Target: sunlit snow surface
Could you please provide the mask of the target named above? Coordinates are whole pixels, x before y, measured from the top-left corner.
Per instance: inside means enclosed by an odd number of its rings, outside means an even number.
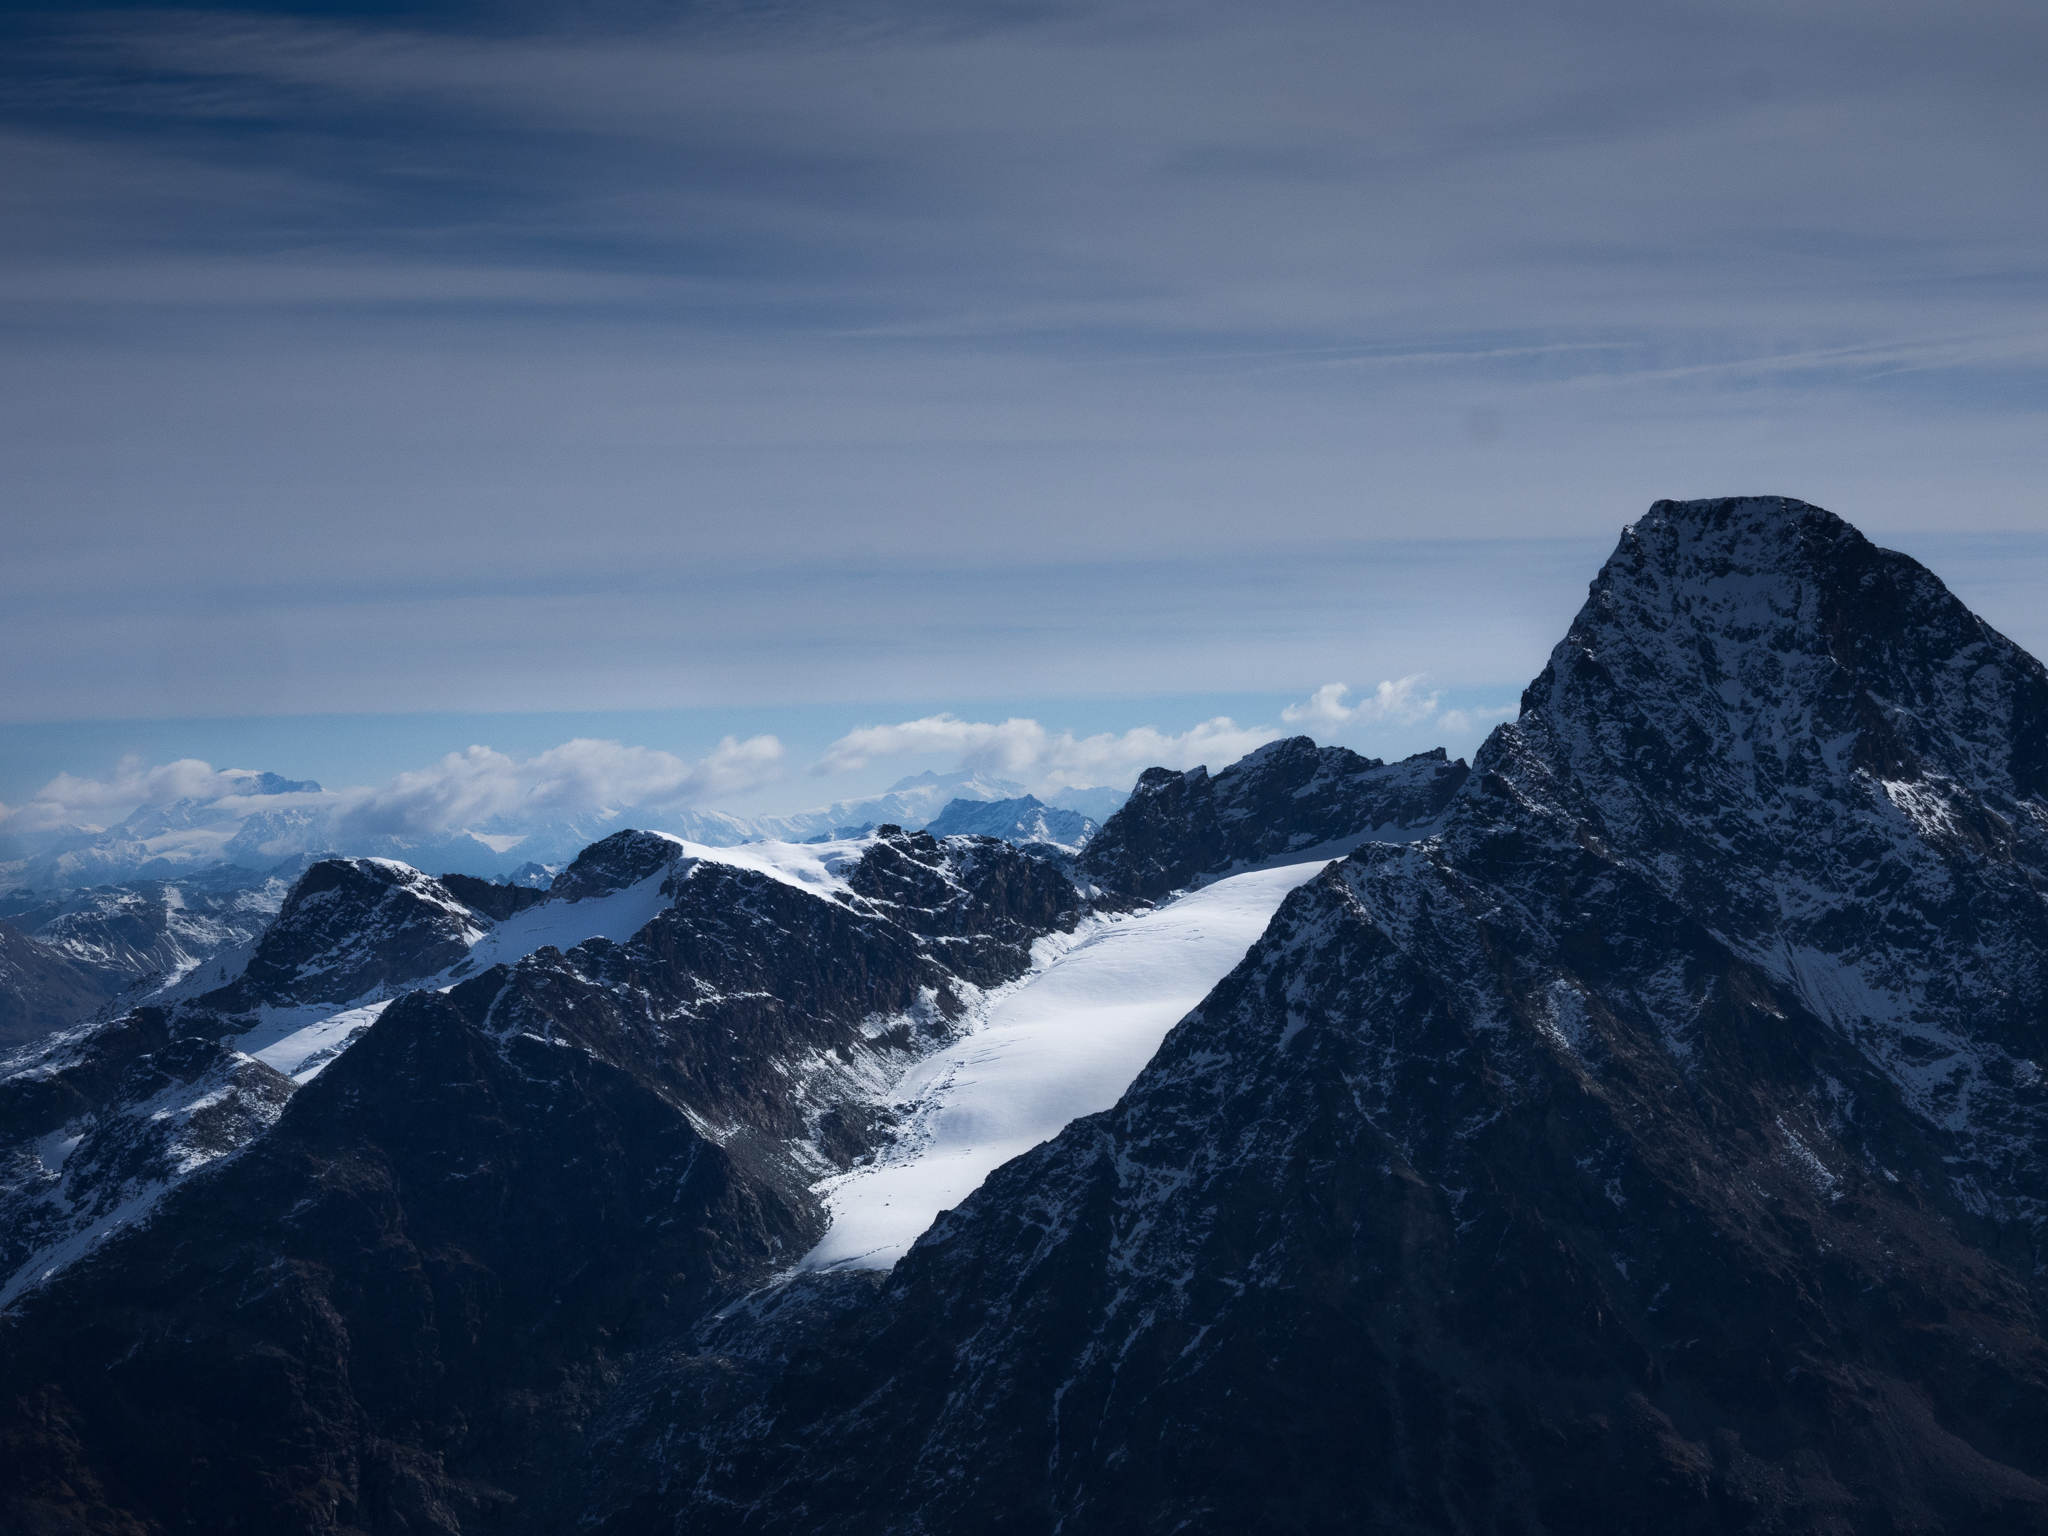
[[[1243,958],[1291,890],[1322,872],[1325,860],[1236,875],[1140,916],[1087,923],[1068,944],[1041,941],[1033,973],[993,996],[984,1024],[957,1044],[911,1069],[894,1098],[913,1110],[910,1131],[880,1163],[821,1185],[832,1215],[832,1227],[803,1261],[803,1268],[891,1268],[941,1211],[959,1204],[994,1168],[1060,1132],[1072,1119],[1111,1108],[1171,1030]]]

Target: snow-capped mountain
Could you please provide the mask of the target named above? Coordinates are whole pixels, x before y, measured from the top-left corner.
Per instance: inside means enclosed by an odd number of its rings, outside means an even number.
[[[880,795],[851,799],[792,815],[757,817],[751,824],[755,836],[793,842],[891,823],[910,829],[923,828],[954,800],[989,802],[1022,796],[1026,790],[1021,784],[971,771],[942,775],[929,771],[900,780]]]
[[[967,770],[945,775],[928,772],[903,779],[884,792],[788,815],[742,818],[715,811],[625,806],[595,809],[567,818],[537,820],[497,815],[471,826],[432,832],[366,831],[357,824],[348,797],[268,773],[226,773],[228,792],[211,800],[187,799],[141,807],[116,826],[102,830],[75,826],[29,834],[0,834],[0,883],[42,897],[90,886],[154,879],[189,880],[199,873],[225,867],[268,872],[289,861],[294,875],[310,860],[328,855],[395,859],[417,868],[501,879],[530,866],[564,867],[589,845],[621,829],[654,826],[705,846],[732,846],[752,841],[799,841],[840,836],[885,823],[920,829],[956,800],[995,801],[1024,795],[1024,786]],[[1121,802],[1118,791],[1092,789],[1073,792],[1095,805]]]
[[[89,861],[65,863],[71,854],[48,857],[27,872],[60,881],[66,870],[177,867],[175,877],[78,888],[20,888],[0,897],[0,918],[19,930],[0,978],[0,1042],[19,1043],[76,1021],[118,997],[124,1006],[140,1003],[222,951],[249,944],[276,913],[292,882],[337,843],[354,841],[353,856],[392,859],[425,869],[472,873],[542,889],[586,847],[619,829],[620,813],[546,824],[520,835],[459,833],[431,839],[337,836],[328,805],[249,810],[246,798],[320,795],[320,786],[266,775],[230,776],[239,802],[232,807],[185,800],[136,812],[116,832],[96,837]],[[806,830],[831,823],[845,837],[871,832],[880,819],[921,827],[942,793],[965,794],[940,810],[942,836],[966,831],[1076,850],[1096,828],[1088,819],[1025,796],[1015,802],[990,798],[1017,786],[968,773],[941,776],[928,772],[900,782],[888,793],[775,820],[769,830],[806,831],[805,841],[829,841],[836,833]],[[708,846],[727,846],[762,840],[762,824],[711,813],[664,814],[662,829]],[[160,838],[197,827],[206,835],[173,844]],[[47,957],[19,947],[23,936],[55,951]],[[1011,807],[1009,812],[976,813],[982,805]]]
[[[288,865],[265,876],[231,865],[212,865],[175,881],[144,881],[47,894],[20,890],[0,898],[0,918],[10,934],[0,999],[0,1044],[14,1045],[74,1023],[104,1006],[129,1006],[146,1001],[152,992],[175,984],[222,952],[247,945],[272,921],[299,870]]]
[[[111,829],[65,826],[30,833],[0,832],[0,884],[45,893],[145,878],[176,877],[213,865],[238,863],[248,847],[238,841],[249,821],[271,814],[254,808],[274,799],[286,803],[323,794],[318,782],[286,780],[273,773],[243,772],[219,774],[226,792],[208,800],[186,798],[159,805],[143,805]],[[265,868],[303,849],[296,846],[262,862]]]
[[[305,872],[259,936],[150,993],[148,1004],[107,1025],[88,1025],[37,1043],[6,1062],[0,1088],[29,1094],[24,1121],[8,1123],[16,1138],[1,1204],[8,1236],[0,1255],[0,1305],[83,1255],[111,1232],[144,1219],[188,1176],[243,1149],[273,1122],[291,1096],[364,1035],[396,995],[410,988],[441,989],[492,965],[514,964],[538,950],[629,939],[670,902],[660,887],[695,847],[670,837],[629,831],[591,846],[544,891],[453,875],[436,880],[395,861],[349,858],[318,862]],[[781,858],[743,855],[752,865],[812,873],[827,870],[846,851],[832,846]]]
[[[710,948],[751,975],[763,964],[747,950],[802,942],[749,906],[796,903],[798,933],[856,911],[862,944],[852,977],[873,979],[884,939],[922,984],[896,993],[893,1022],[835,1009],[828,1057],[811,1045],[778,1068],[812,1119],[782,1117],[774,1159],[793,1205],[814,1205],[807,1184],[839,1156],[869,1135],[826,1120],[850,1093],[862,1101],[858,1119],[888,1119],[870,1089],[917,1047],[947,1040],[969,997],[1029,965],[1030,940],[1047,925],[1072,924],[1079,899],[1058,872],[990,839],[937,840],[892,829],[886,837],[823,845],[756,844],[720,851],[662,834],[625,831],[590,847],[543,891],[456,875],[436,879],[391,860],[340,859],[317,862],[296,883],[275,920],[240,953],[224,952],[117,1021],[64,1032],[8,1060],[0,1087],[22,1095],[8,1182],[0,1305],[75,1261],[117,1229],[146,1219],[188,1176],[243,1149],[272,1124],[290,1098],[366,1034],[401,992],[441,992],[482,973],[558,996],[562,986],[614,1008],[619,984],[594,974],[621,945],[654,943],[654,928],[687,921],[689,946]],[[759,1007],[745,987],[732,1008],[711,1007],[703,955],[687,975],[638,982],[644,1005],[674,1023],[696,1007],[737,1019]],[[801,976],[763,979],[803,987]],[[761,1109],[743,1100],[742,1122]]]
[[[106,973],[128,985],[147,980],[173,983],[219,952],[254,939],[274,919],[300,870],[289,866],[261,874],[233,865],[214,865],[175,881],[140,881],[51,894],[21,893],[0,900],[0,916],[71,962]]]
[[[1435,754],[1385,765],[1299,739],[1218,773],[1155,771],[1078,855],[891,827],[842,843],[707,847],[626,831],[591,847],[543,893],[346,860],[309,870],[247,962],[13,1061],[0,1083],[20,1263],[0,1332],[0,1520],[25,1528],[674,1532],[2048,1531],[2048,1341],[2040,1324],[2048,1189],[2048,671],[1968,613],[1929,573],[1800,502],[1660,503],[1626,532],[1550,664],[1467,770]]]
[[[119,991],[123,979],[99,969],[81,966],[31,938],[11,924],[0,919],[0,1051],[40,1038],[91,1013]]]
[[[1031,795],[1013,798],[983,801],[954,799],[924,826],[936,836],[966,834],[999,837],[1015,843],[1043,844],[1076,853],[1096,833],[1098,824],[1077,812],[1048,806]]]

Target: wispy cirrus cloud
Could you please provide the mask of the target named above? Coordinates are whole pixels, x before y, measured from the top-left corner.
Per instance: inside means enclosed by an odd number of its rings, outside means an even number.
[[[1488,689],[1539,667],[1585,577],[1535,572],[1504,540],[1601,541],[1656,497],[1770,488],[1810,497],[1895,538],[1933,527],[2028,531],[2030,575],[2048,566],[2036,474],[2045,345],[2037,297],[2048,203],[2021,197],[2048,132],[2041,7],[1706,1],[1646,21],[1618,0],[1556,8],[1126,1],[1080,7],[853,0],[840,6],[237,9],[33,7],[0,17],[9,213],[0,259],[0,442],[18,515],[0,572],[0,718],[28,721],[313,712],[631,709],[775,699],[852,703],[913,658],[925,699],[954,702],[1089,692],[1110,655],[1124,696],[1272,692],[1321,670],[1332,648]],[[1434,583],[1397,551],[1409,540],[1462,542]],[[1280,598],[1246,593],[1266,565],[1291,577]],[[1339,695],[1333,728],[1376,725]],[[2034,625],[2024,594],[1995,622]]]

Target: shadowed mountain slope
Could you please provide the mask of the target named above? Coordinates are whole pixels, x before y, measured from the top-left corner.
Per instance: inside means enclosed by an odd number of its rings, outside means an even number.
[[[2044,953],[2048,953],[2048,675],[1916,566],[1803,503],[1756,499],[1659,505],[1626,533],[1515,722],[1494,732],[1435,839],[1366,847],[1292,894],[1247,960],[1175,1031],[1119,1104],[1006,1166],[927,1234],[877,1292],[818,1278],[761,1298],[635,1386],[589,1509],[609,1531],[2048,1531],[2048,1345],[2042,1338]]]

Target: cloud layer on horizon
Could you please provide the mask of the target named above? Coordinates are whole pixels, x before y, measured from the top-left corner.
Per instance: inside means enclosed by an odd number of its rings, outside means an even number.
[[[669,751],[581,737],[523,758],[478,744],[376,785],[264,794],[255,770],[218,768],[194,758],[155,765],[125,759],[108,778],[60,773],[22,804],[0,807],[0,835],[18,836],[116,824],[140,809],[189,802],[220,818],[293,810],[318,811],[334,837],[348,843],[378,839],[430,839],[466,830],[488,832],[637,810],[677,812],[749,794],[784,779],[786,751],[780,739],[763,733],[744,740],[729,735],[694,763]],[[1126,789],[1148,766],[1221,768],[1285,732],[1272,725],[1241,725],[1221,715],[1174,734],[1149,725],[1087,735],[1050,730],[1033,718],[975,721],[943,713],[889,724],[859,727],[833,740],[807,771],[806,781],[845,775],[894,757],[943,762],[952,771],[1017,781],[1041,797],[1091,787]],[[1347,686],[1331,683],[1280,712],[1284,723],[1329,728],[1370,721],[1433,729],[1454,749],[1466,749],[1479,724],[1513,711],[1439,710],[1440,693],[1420,674],[1382,682],[1356,704],[1346,706]]]
[[[224,817],[285,810],[318,809],[335,836],[347,840],[440,836],[456,830],[566,819],[623,808],[672,809],[758,788],[782,775],[783,747],[774,736],[757,736],[742,742],[728,735],[712,753],[694,763],[667,752],[610,741],[575,739],[523,760],[478,744],[381,785],[268,794],[252,791],[250,770],[219,770],[193,759],[152,766],[128,761],[108,780],[60,774],[31,799],[15,807],[0,805],[0,833],[27,834],[123,820],[139,809],[190,801]]]

